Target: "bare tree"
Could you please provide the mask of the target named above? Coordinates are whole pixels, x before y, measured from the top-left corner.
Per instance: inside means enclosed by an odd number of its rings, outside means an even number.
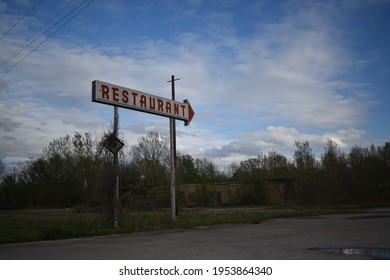
[[[166,174],[169,169],[169,141],[168,136],[161,135],[157,132],[150,132],[145,136],[143,136],[138,139],[138,144],[131,147],[130,154],[134,163],[140,168],[141,174],[145,179],[147,184],[151,185],[155,185],[159,183],[163,183],[167,178]]]
[[[5,167],[4,162],[3,164],[2,160],[0,160],[0,177],[1,177],[4,171]]]
[[[206,158],[201,159],[197,158],[195,161],[195,171],[199,180],[203,182],[203,181],[207,182],[212,180],[218,176],[218,171],[216,167],[212,161]]]
[[[294,160],[296,167],[300,170],[307,170],[315,167],[315,156],[312,150],[308,141],[303,142],[295,141],[296,151],[295,149],[294,156]]]

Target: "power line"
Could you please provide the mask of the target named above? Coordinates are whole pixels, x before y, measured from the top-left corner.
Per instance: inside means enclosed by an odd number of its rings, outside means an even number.
[[[9,33],[12,29],[16,27],[16,25],[20,23],[27,15],[39,5],[42,0],[40,0],[27,12],[12,26],[0,37],[0,40]]]
[[[35,32],[30,38],[20,45],[20,47],[12,53],[0,63],[5,64],[6,64],[15,57],[31,45],[41,37],[48,31],[53,27],[55,26],[55,24],[51,26],[51,27],[47,29],[37,37],[33,40],[32,39],[45,27],[57,17],[62,13],[62,11],[66,9],[74,0],[72,0],[69,2],[58,12],[48,21]]]
[[[15,68],[18,65],[32,53],[53,36],[67,24],[72,20],[79,14],[95,1],[96,0],[92,0],[88,3],[76,13],[66,21],[60,26],[58,28],[35,47],[22,58],[17,62],[14,64],[6,71],[0,76],[0,80],[2,78]],[[81,7],[84,3],[88,1],[89,0],[84,0],[84,1],[65,16],[63,17],[47,30],[48,31],[49,30],[56,25],[63,19],[74,11]],[[47,32],[44,32],[39,38],[45,33]]]

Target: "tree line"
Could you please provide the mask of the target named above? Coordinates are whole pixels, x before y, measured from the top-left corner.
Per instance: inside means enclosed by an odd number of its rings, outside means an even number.
[[[224,171],[220,171],[212,161],[206,158],[194,158],[190,155],[177,155],[177,184],[199,183],[204,184],[223,181],[239,182],[248,181],[265,181],[275,179],[293,179],[301,191],[301,199],[299,203],[307,205],[390,203],[390,142],[386,142],[384,146],[365,148],[354,146],[348,154],[341,152],[336,143],[329,138],[320,157],[315,156],[308,141],[295,142],[295,151],[292,161],[274,150],[237,163],[231,163]],[[102,140],[90,133],[76,133],[72,136],[67,136],[52,140],[44,150],[40,158],[28,164],[17,174],[3,175],[0,184],[0,209],[45,208],[68,208],[79,206],[94,208],[111,208],[114,181],[113,156],[103,147]],[[120,186],[138,186],[145,191],[154,186],[169,186],[170,175],[169,138],[154,131],[138,139],[138,144],[131,147],[128,152],[121,152],[119,167]]]
[[[289,161],[285,156],[274,151],[243,161],[238,164],[233,163],[229,167],[228,172],[230,180],[267,180],[281,178],[292,178],[300,190],[302,204],[307,205],[357,204],[365,204],[390,203],[390,143],[386,142],[383,146],[365,148],[354,146],[348,154],[342,152],[334,141],[328,138],[323,153],[318,159],[314,154],[308,141],[296,141],[293,160]]]

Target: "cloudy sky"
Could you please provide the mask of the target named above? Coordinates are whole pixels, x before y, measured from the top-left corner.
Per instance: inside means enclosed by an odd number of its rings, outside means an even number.
[[[91,102],[91,84],[93,80],[100,80],[169,98],[171,74],[182,79],[176,82],[176,100],[189,99],[196,115],[189,126],[184,127],[182,120],[177,122],[177,145],[179,153],[209,158],[220,167],[273,150],[291,157],[294,151],[294,142],[308,140],[315,153],[320,156],[327,139],[332,139],[347,153],[352,146],[382,145],[390,139],[390,98],[390,0],[285,1],[263,0],[188,0],[184,1],[120,0],[65,0],[61,1],[37,0],[0,1],[0,158],[7,162],[17,159],[40,157],[43,149],[52,139],[77,132],[91,132],[102,133],[113,118],[112,106]],[[120,109],[120,130],[128,146],[136,144],[138,138],[150,131],[169,132],[169,119],[129,110]]]

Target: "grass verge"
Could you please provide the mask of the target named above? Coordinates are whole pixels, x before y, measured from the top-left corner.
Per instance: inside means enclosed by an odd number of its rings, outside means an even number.
[[[0,244],[48,240],[93,236],[120,233],[126,233],[168,229],[181,228],[191,228],[199,226],[232,223],[260,223],[268,219],[278,218],[347,213],[353,213],[362,212],[362,208],[357,207],[339,208],[301,208],[297,209],[283,208],[274,208],[254,209],[248,208],[226,209],[222,208],[210,209],[183,209],[177,218],[175,223],[170,221],[170,212],[166,210],[147,212],[138,212],[122,211],[119,217],[120,228],[116,229],[110,228],[105,217],[98,213],[76,213],[71,210],[31,210],[9,211],[0,211]]]

